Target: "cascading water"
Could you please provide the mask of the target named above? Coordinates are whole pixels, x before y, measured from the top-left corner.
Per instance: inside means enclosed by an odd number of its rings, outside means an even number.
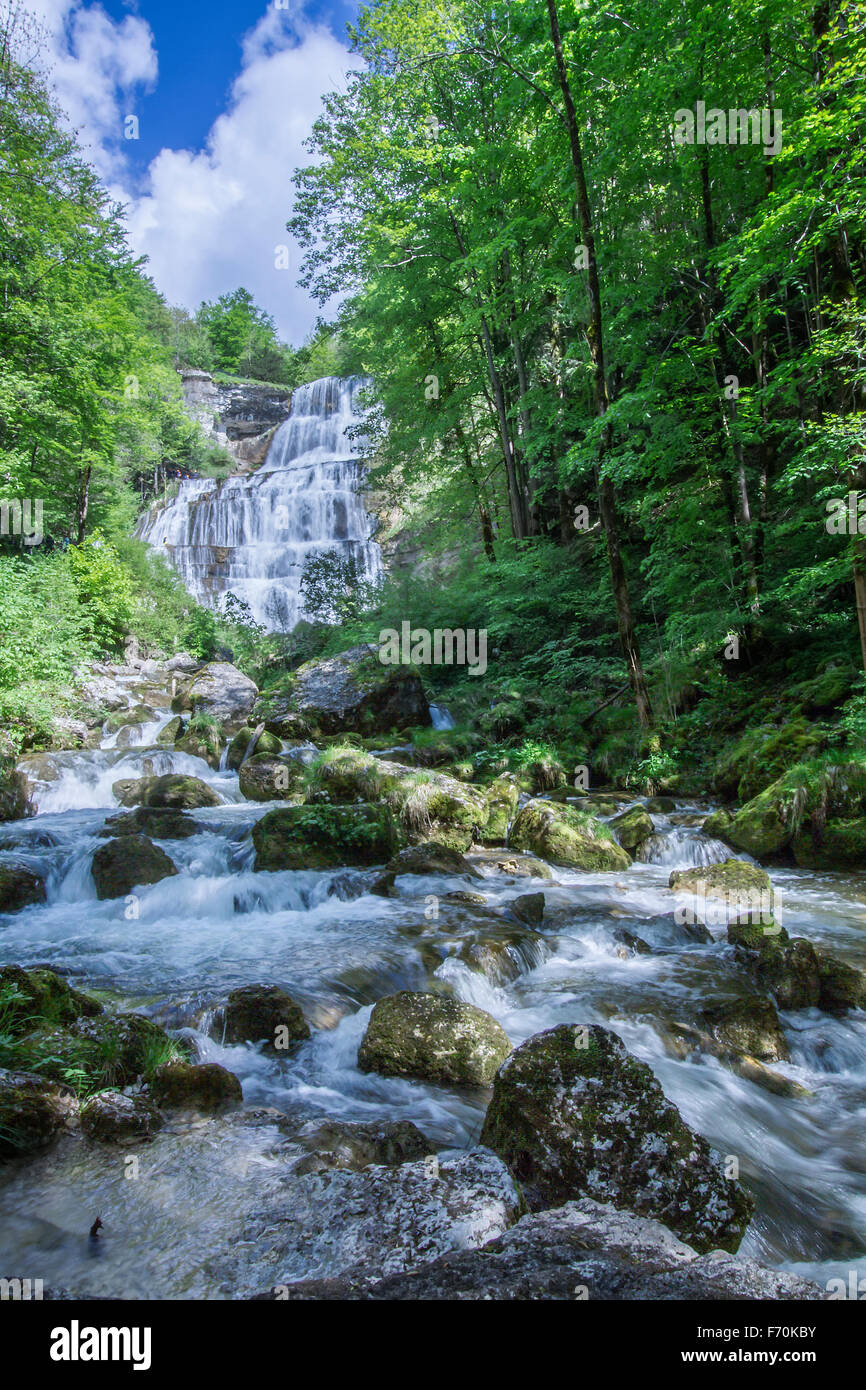
[[[249,475],[232,476],[219,483],[209,478],[182,482],[177,497],[166,505],[152,508],[139,524],[138,535],[155,549],[163,552],[182,575],[187,588],[201,602],[216,608],[229,592],[247,602],[256,621],[268,631],[290,631],[304,615],[299,589],[306,561],[312,556],[333,550],[354,561],[361,579],[376,584],[383,576],[380,548],[372,539],[373,523],[363,503],[363,436],[354,432],[364,422],[358,398],[366,379],[326,377],[300,387],[294,392],[290,417],[277,429],[261,468]]]

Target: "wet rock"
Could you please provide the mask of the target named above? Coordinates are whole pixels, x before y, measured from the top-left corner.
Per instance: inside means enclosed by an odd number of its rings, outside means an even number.
[[[617,926],[612,933],[614,939],[620,944],[626,954],[637,955],[652,954],[652,949],[648,943],[622,926]]]
[[[79,1072],[87,1089],[129,1086],[150,1073],[154,1065],[177,1050],[165,1031],[143,1015],[133,1014],[102,1014],[97,1017],[83,1017],[62,1028],[46,1026],[26,1036],[27,1049],[41,1057],[40,1068],[46,1075],[60,1079],[73,1070]]]
[[[821,968],[819,958],[811,942],[803,938],[790,938],[783,928],[767,928],[748,923],[731,923],[728,929],[728,939],[735,945],[737,958],[751,973],[759,986],[770,991],[779,1007],[785,1010],[795,1010],[819,1006],[821,997]]]
[[[423,1158],[436,1152],[434,1144],[410,1121],[386,1122],[347,1122],[334,1120],[308,1124],[298,1137],[300,1142],[308,1151],[308,1155],[299,1161],[294,1170],[298,1174],[327,1171],[334,1169],[359,1171],[373,1165],[395,1166]]]
[[[410,1077],[446,1085],[471,1086],[489,1086],[500,1064],[509,1054],[511,1046],[506,1034],[496,1020],[479,1008],[446,996],[405,991],[378,1000],[374,1006],[358,1055],[359,1070],[385,1075]]]
[[[685,892],[704,892],[705,896],[724,898],[734,902],[741,897],[747,898],[747,906],[751,895],[757,894],[759,902],[761,893],[770,894],[772,889],[770,876],[759,866],[735,858],[714,864],[697,866],[671,872],[668,885],[673,890]]]
[[[110,840],[95,851],[91,867],[98,898],[109,899],[130,894],[134,887],[156,883],[169,876],[176,875],[178,871],[168,855],[143,834],[129,834]]]
[[[81,1128],[89,1138],[105,1143],[121,1143],[149,1138],[164,1124],[164,1118],[150,1097],[144,1092],[132,1096],[116,1091],[105,1091],[91,1098],[81,1109]]]
[[[497,858],[493,862],[497,870],[511,877],[536,877],[552,881],[553,876],[552,872],[548,866],[540,860],[529,854],[520,854],[506,858]]]
[[[230,742],[227,755],[227,766],[232,770],[237,770],[248,756],[265,754],[278,755],[282,752],[282,739],[270,733],[262,726],[255,728],[247,726],[238,731]]]
[[[138,807],[130,811],[117,814],[106,819],[98,835],[109,838],[119,836],[142,835],[158,840],[190,838],[200,832],[202,827],[181,811],[158,807]]]
[[[280,807],[269,812],[257,822],[253,829],[253,841],[256,852],[254,869],[273,871],[289,869],[327,869],[344,865],[381,863],[392,855],[399,841],[397,828],[388,808],[376,805],[332,806],[321,805]]]
[[[751,1216],[753,1200],[725,1176],[721,1156],[714,1154],[705,1140],[686,1125],[675,1106],[668,1101],[649,1067],[633,1058],[616,1035],[598,1026],[561,1025],[529,1039],[499,1068],[480,1140],[500,1154],[520,1183],[532,1210],[587,1196],[662,1221],[701,1252],[719,1247],[736,1251]]]
[[[498,921],[474,932],[469,940],[462,930],[458,958],[482,974],[495,985],[500,986],[507,984],[541,965],[551,952],[551,948],[543,936],[524,927],[518,929]]]
[[[524,923],[531,926],[537,925],[543,920],[545,907],[545,898],[542,892],[523,894],[513,899],[509,905],[513,913]]]
[[[31,782],[23,769],[19,769],[7,764],[6,759],[0,758],[0,822],[19,820],[33,815],[35,810],[29,798],[32,788]]]
[[[514,774],[503,774],[495,779],[488,788],[486,794],[486,814],[484,827],[480,838],[483,844],[492,844],[505,842],[509,825],[516,815],[519,807],[519,790]]]
[[[310,1031],[299,1005],[283,990],[275,986],[253,984],[235,989],[229,994],[224,1013],[226,1043],[266,1040],[272,1050],[281,1051],[293,1043],[310,1037]]]
[[[651,817],[642,806],[633,806],[610,820],[610,827],[614,832],[619,843],[630,852],[634,852],[642,843],[653,835],[654,829]]]
[[[137,779],[122,779],[112,785],[112,792],[121,805],[128,807],[142,806],[182,810],[221,805],[221,799],[216,791],[199,778],[182,774],[166,774],[161,776],[148,776]]]
[[[11,913],[46,900],[45,882],[42,876],[34,871],[26,864],[0,863],[0,913]]]
[[[0,1069],[0,1158],[11,1158],[46,1147],[63,1131],[73,1126],[78,1117],[78,1102],[71,1088],[32,1073]]]
[[[194,1109],[207,1113],[234,1107],[242,1102],[242,1087],[237,1077],[219,1064],[209,1063],[194,1065],[176,1062],[157,1067],[151,1080],[151,1092],[157,1105],[170,1109]]]
[[[466,905],[478,905],[482,906],[486,905],[486,899],[484,895],[479,893],[461,890],[455,890],[449,892],[444,895],[445,900]]]
[[[717,1042],[737,1053],[747,1055],[764,1062],[789,1060],[790,1053],[776,1009],[771,1001],[760,996],[711,1004],[701,1011],[699,1017],[701,1023]]]
[[[654,796],[647,799],[646,804],[646,810],[651,814],[667,815],[676,811],[676,803],[672,798],[665,796]]]
[[[176,740],[175,747],[177,751],[205,761],[213,770],[219,769],[225,739],[218,727],[196,725],[194,720],[183,734]]]
[[[395,875],[406,874],[425,875],[429,874],[450,875],[460,875],[478,878],[482,877],[470,862],[458,852],[433,840],[402,849],[390,859],[385,870]]]
[[[185,729],[185,724],[182,716],[176,715],[157,733],[156,744],[170,746],[182,737]]]
[[[226,662],[213,662],[205,665],[194,677],[182,702],[184,707],[191,709],[194,713],[207,714],[223,727],[225,732],[232,733],[247,723],[257,697],[258,689],[254,682],[231,664]]]
[[[239,786],[241,793],[246,799],[259,802],[272,801],[284,801],[300,795],[304,786],[304,772],[302,764],[290,757],[279,757],[265,751],[257,752],[241,765],[239,771]]]
[[[571,806],[535,800],[526,803],[517,816],[511,829],[510,842],[515,849],[528,850],[555,864],[592,871],[626,869],[631,863],[630,855],[613,839],[610,831],[593,816]]]
[[[818,961],[820,993],[818,1007],[831,1014],[841,1014],[852,1008],[866,1008],[866,979],[862,970],[852,967],[819,949],[816,953]]]
[[[75,1023],[81,1017],[98,1017],[102,1012],[102,1006],[98,1001],[70,986],[67,981],[47,967],[35,967],[27,970],[11,965],[0,969],[0,988],[5,996],[4,1017],[5,1025],[15,1033],[37,1021],[65,1024]]]
[[[617,1210],[613,1206],[585,1199],[567,1203],[556,1210],[527,1214],[502,1235],[473,1250],[456,1251],[425,1262],[415,1269],[380,1278],[373,1272],[356,1271],[354,1275],[298,1282],[267,1296],[291,1300],[456,1301],[575,1301],[576,1296],[592,1305],[599,1302],[664,1301],[821,1300],[827,1296],[819,1286],[796,1275],[765,1267],[720,1251],[699,1255],[659,1222]]]
[[[170,672],[192,673],[196,671],[202,663],[186,651],[182,651],[169,658],[165,663],[165,669]]]
[[[430,727],[429,709],[418,670],[411,666],[382,664],[378,658],[378,648],[371,644],[357,646],[332,657],[313,660],[304,664],[258,699],[253,716],[254,722],[263,721],[269,731],[279,736],[294,736],[299,728],[316,736],[348,732],[370,734],[419,725]]]

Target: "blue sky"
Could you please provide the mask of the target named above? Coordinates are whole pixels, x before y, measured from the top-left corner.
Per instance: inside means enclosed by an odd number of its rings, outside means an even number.
[[[148,256],[150,273],[169,301],[195,310],[199,302],[244,284],[272,315],[285,339],[300,344],[321,311],[296,284],[299,259],[284,227],[292,209],[291,172],[309,159],[302,146],[326,92],[342,85],[347,71],[358,64],[346,45],[346,26],[359,6],[342,0],[233,0],[233,4],[200,0],[28,0],[50,34],[42,62],[50,72],[59,101],[112,195],[125,204],[131,241],[137,253]],[[131,114],[138,118],[138,139],[124,139],[124,122]],[[276,250],[289,245],[290,270],[276,269]]]

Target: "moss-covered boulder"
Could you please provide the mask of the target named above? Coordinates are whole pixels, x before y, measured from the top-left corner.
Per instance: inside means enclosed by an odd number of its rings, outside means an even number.
[[[0,1069],[0,1158],[9,1159],[45,1148],[63,1131],[72,1127],[78,1116],[78,1102],[72,1088],[51,1081],[38,1074]]]
[[[852,1008],[866,1009],[866,977],[861,969],[853,967],[821,950],[817,950],[820,989],[819,1000],[819,1007],[826,1012],[833,1014],[841,1014]]]
[[[132,810],[108,817],[98,835],[103,838],[123,837],[133,835],[143,835],[156,840],[187,839],[201,832],[202,826],[181,811],[157,807],[138,807]]]
[[[242,1103],[243,1095],[240,1081],[233,1073],[215,1062],[196,1065],[179,1062],[172,1062],[156,1068],[151,1081],[151,1093],[157,1105],[167,1109],[192,1109],[208,1113],[235,1107]]]
[[[234,989],[229,995],[224,1010],[224,1036],[227,1043],[266,1041],[269,1049],[277,1052],[284,1051],[292,1044],[309,1038],[311,1034],[300,1006],[283,990],[276,986],[255,984]]]
[[[408,874],[413,875],[457,875],[478,878],[482,877],[472,864],[461,854],[445,845],[432,841],[428,841],[423,843],[406,847],[401,850],[388,861],[386,869],[396,875]]]
[[[723,1048],[765,1062],[789,1060],[789,1050],[776,1009],[771,1001],[759,995],[709,1005],[700,1012],[699,1022]]]
[[[821,974],[819,957],[812,943],[803,938],[790,938],[784,928],[762,925],[751,922],[733,922],[728,926],[728,939],[737,949],[738,958],[751,972],[760,987],[769,990],[779,1007],[785,1010],[795,1010],[821,1006]]]
[[[259,802],[296,800],[303,795],[305,780],[303,764],[293,758],[276,756],[267,752],[257,752],[240,765],[239,771],[239,789],[246,799]]]
[[[110,840],[95,851],[90,869],[99,899],[109,899],[130,894],[134,887],[152,884],[178,872],[170,857],[144,834],[129,834]]]
[[[649,1067],[633,1058],[616,1035],[598,1026],[563,1025],[530,1038],[499,1069],[480,1139],[502,1157],[521,1184],[531,1209],[554,1207],[585,1196],[662,1222],[699,1252],[719,1248],[734,1252],[740,1243],[755,1205],[745,1191],[726,1177],[721,1157],[712,1151],[704,1138],[688,1128],[674,1105],[668,1101]]]
[[[128,1086],[149,1075],[155,1065],[177,1052],[178,1047],[160,1027],[142,1015],[134,1014],[115,1015],[104,1013],[96,1017],[83,1017],[64,1027],[40,1027],[26,1035],[24,1041],[27,1051],[39,1064],[39,1072],[53,1079],[66,1080],[74,1075],[84,1092],[107,1088]]]
[[[2,1001],[5,1026],[15,1032],[26,1031],[38,1024],[73,1024],[80,1018],[92,1018],[103,1013],[102,1005],[90,996],[70,986],[66,980],[47,967],[38,967],[27,970],[11,965],[0,969],[0,997]]]
[[[520,810],[511,829],[510,845],[517,850],[527,850],[554,864],[591,871],[623,870],[632,863],[629,853],[616,842],[610,830],[593,816],[576,808],[533,799]]]
[[[238,770],[247,756],[267,754],[276,755],[282,753],[282,739],[268,731],[262,726],[253,727],[247,726],[238,731],[231,740],[227,754],[227,766],[232,770]],[[252,748],[249,746],[254,739]]]
[[[256,853],[254,866],[255,870],[276,871],[290,869],[326,869],[347,865],[377,864],[389,859],[401,843],[398,828],[387,807],[376,805],[335,806],[318,804],[276,808],[261,818],[253,828],[253,841]]]
[[[802,866],[820,868],[855,867],[862,863],[861,852],[864,846],[863,825],[866,820],[866,763],[857,759],[832,761],[825,759],[800,764],[790,769],[730,817],[723,836],[727,842],[761,858],[791,851]]]
[[[185,724],[183,718],[179,715],[175,715],[168,722],[159,732],[156,737],[156,742],[160,745],[171,746],[182,736],[185,728]]]
[[[534,893],[522,894],[511,900],[509,906],[511,910],[520,921],[530,926],[537,926],[543,920],[545,908],[545,897],[543,891]]]
[[[828,737],[826,731],[801,718],[789,720],[781,726],[752,727],[724,749],[717,759],[710,774],[712,790],[722,796],[747,801],[755,797],[764,789],[798,763],[816,756],[827,745]]]
[[[801,830],[792,837],[791,850],[799,867],[821,870],[843,869],[861,871],[866,867],[866,817],[857,817],[849,820],[833,819],[817,823]]]
[[[186,810],[221,805],[221,799],[217,792],[201,779],[183,774],[166,774],[161,776],[148,776],[137,779],[122,779],[112,785],[112,792],[120,804],[127,807],[144,806]]]
[[[46,901],[45,880],[27,864],[8,863],[0,863],[0,913],[10,913],[18,911],[25,907]]]
[[[517,814],[519,805],[519,790],[513,774],[503,774],[496,778],[488,787],[485,795],[486,807],[485,823],[480,837],[483,844],[505,843],[509,826]]]
[[[205,724],[193,720],[187,730],[176,740],[175,747],[177,751],[202,760],[215,770],[219,768],[225,741],[224,737],[218,727]]]
[[[654,833],[653,821],[647,811],[641,806],[632,806],[612,819],[609,824],[619,843],[627,850],[632,853]]]
[[[676,893],[680,906],[678,911],[688,908],[691,920],[723,925],[731,920],[755,923],[758,927],[772,924],[774,897],[770,877],[763,868],[741,860],[733,859],[708,865],[693,866],[671,872],[668,885]]]
[[[261,695],[253,712],[253,722],[264,722],[267,730],[281,737],[295,737],[300,729],[316,737],[348,732],[371,734],[420,725],[430,726],[429,707],[418,670],[410,665],[383,664],[378,658],[378,648],[371,644],[356,646],[333,657],[314,659],[288,674]]]
[[[116,1091],[104,1091],[92,1097],[82,1106],[80,1117],[82,1130],[89,1139],[104,1143],[117,1143],[121,1144],[148,1139],[164,1125],[164,1118],[148,1093],[142,1092],[132,1096]]]
[[[657,795],[647,799],[646,803],[646,810],[651,814],[667,815],[676,811],[676,804],[673,798],[661,795]]]
[[[375,1003],[358,1055],[358,1066],[362,1071],[424,1080],[443,1085],[470,1086],[490,1086],[499,1066],[512,1049],[503,1029],[492,1016],[473,1005],[440,995],[403,991]]]

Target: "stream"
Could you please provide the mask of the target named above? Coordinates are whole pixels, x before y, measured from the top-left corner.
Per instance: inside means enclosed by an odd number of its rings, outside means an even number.
[[[554,867],[550,881],[513,873],[507,848],[470,857],[485,880],[400,875],[391,899],[370,893],[370,871],[254,873],[250,827],[273,806],[242,800],[236,775],[153,743],[169,711],[132,733],[144,741],[118,749],[113,734],[96,750],[45,755],[51,773],[37,788],[37,817],[0,826],[0,856],[26,862],[47,876],[47,903],[0,918],[0,964],[50,964],[118,1007],[138,1010],[194,1040],[200,1058],[224,1064],[242,1080],[246,1109],[216,1119],[172,1122],[148,1144],[131,1150],[87,1144],[75,1135],[0,1177],[3,1265],[79,1294],[135,1298],[237,1297],[260,1291],[273,1277],[256,1252],[262,1214],[291,1194],[284,1167],[294,1128],[310,1119],[411,1120],[441,1149],[463,1149],[477,1140],[488,1096],[361,1073],[355,1059],[373,1001],[394,990],[445,987],[497,1017],[514,1045],[555,1024],[596,1022],[614,1030],[653,1071],[688,1123],[725,1155],[735,1155],[758,1207],[739,1254],[825,1281],[866,1271],[866,1013],[834,1018],[814,1010],[780,1015],[793,1059],[772,1069],[807,1089],[808,1096],[779,1096],[733,1073],[709,1054],[675,1055],[667,1025],[712,999],[736,996],[747,988],[720,927],[712,945],[698,945],[674,922],[670,870],[732,856],[725,846],[699,833],[709,805],[680,801],[669,815],[656,815],[648,861],[618,873],[578,873]],[[193,813],[204,829],[190,839],[161,842],[180,872],[124,899],[98,901],[89,868],[101,825],[117,808],[110,786],[117,778],[172,771],[200,776],[221,794],[222,805]],[[853,965],[866,966],[866,876],[782,869],[772,875],[790,935],[805,935]],[[211,1032],[215,1009],[233,987],[251,983],[279,984],[302,1005],[314,1035],[285,1058],[262,1054],[261,1045],[224,1046]],[[518,978],[495,983],[458,958],[462,932],[485,928],[518,894],[544,890],[543,945],[525,953]],[[278,1273],[296,1278],[334,1271],[314,1221]],[[97,1255],[78,1235],[98,1213],[107,1229]],[[652,954],[624,952],[614,933],[623,926],[649,944]],[[485,910],[445,896],[467,888],[486,897]],[[130,1152],[149,1181],[130,1180]]]

